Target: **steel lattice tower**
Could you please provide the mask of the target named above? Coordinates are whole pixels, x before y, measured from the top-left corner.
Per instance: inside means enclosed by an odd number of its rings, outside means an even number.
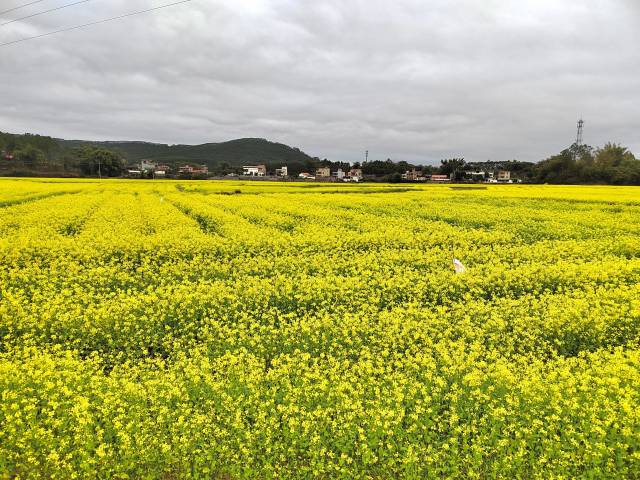
[[[582,118],[578,121],[577,126],[577,132],[576,145],[578,146],[582,146],[583,142],[583,138],[584,122]]]

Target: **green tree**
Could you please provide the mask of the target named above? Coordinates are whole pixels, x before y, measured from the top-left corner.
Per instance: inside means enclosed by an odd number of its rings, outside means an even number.
[[[551,183],[555,184],[570,183],[576,183],[578,176],[577,164],[575,160],[574,153],[570,148],[564,150],[559,154],[553,156],[539,163],[536,169],[536,173],[535,180],[539,183]]]
[[[37,169],[45,166],[46,162],[45,154],[39,149],[31,145],[26,145],[14,151],[14,156],[15,160],[30,169]]]
[[[535,168],[535,181],[542,183],[564,183],[568,184],[595,183],[626,185],[640,185],[640,163],[626,147],[613,143],[608,143],[601,148],[595,150],[587,145],[581,146],[575,144],[561,153],[539,163]]]
[[[97,175],[109,177],[114,177],[122,175],[125,167],[124,159],[116,152],[100,147],[87,146],[75,149],[74,154],[78,161],[78,165],[82,173],[86,175]]]
[[[636,160],[634,156],[627,148],[617,144],[609,142],[602,147],[596,150],[595,157],[595,162],[598,166],[607,167],[618,167],[625,164],[628,165]]]
[[[441,160],[441,165],[439,170],[441,174],[446,175],[450,175],[453,180],[459,180],[464,177],[464,172],[466,164],[464,158],[454,158],[448,159]]]

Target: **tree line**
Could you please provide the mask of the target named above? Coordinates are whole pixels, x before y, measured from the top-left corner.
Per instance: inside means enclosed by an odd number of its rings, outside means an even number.
[[[607,143],[603,147],[595,148],[588,146],[575,144],[559,153],[535,165],[532,177],[536,183],[569,184],[591,184],[640,185],[640,162],[626,147],[613,143]]]
[[[624,146],[614,143],[608,143],[598,148],[575,144],[559,153],[537,163],[514,160],[502,161],[468,162],[463,158],[442,159],[439,166],[411,164],[405,161],[375,160],[359,163],[334,162],[327,159],[313,158],[278,162],[266,161],[269,172],[287,164],[290,177],[305,171],[311,173],[318,167],[330,167],[332,171],[339,169],[361,168],[365,176],[381,181],[400,182],[404,173],[415,169],[425,175],[444,174],[458,181],[469,179],[471,172],[509,170],[514,178],[531,183],[640,185],[640,161]],[[88,145],[64,147],[54,138],[32,134],[18,135],[0,132],[0,174],[11,175],[90,176],[118,177],[126,174],[126,160],[120,152],[100,146]],[[209,171],[214,175],[222,175],[239,172],[239,166],[221,162]]]
[[[496,172],[504,169],[510,172],[512,177],[527,183],[640,185],[640,161],[624,146],[610,142],[599,148],[575,144],[559,153],[537,163],[514,160],[502,161],[468,162],[463,158],[454,158],[441,160],[439,167],[414,165],[403,161],[395,162],[391,160],[364,162],[362,168],[364,175],[374,175],[381,180],[395,182],[402,181],[402,174],[413,169],[421,171],[423,175],[442,174],[450,176],[455,181],[471,180],[471,172]]]
[[[50,137],[30,134],[17,135],[0,132],[0,174],[11,175],[92,176],[118,177],[125,173],[125,160],[122,155],[117,152],[105,148],[89,145],[71,148],[61,147],[58,141]]]

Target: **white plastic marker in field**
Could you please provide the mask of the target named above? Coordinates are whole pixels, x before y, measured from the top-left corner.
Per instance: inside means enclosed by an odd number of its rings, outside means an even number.
[[[465,274],[466,272],[466,268],[459,259],[456,258],[454,248],[453,242],[451,242],[450,245],[451,259],[452,257],[453,266],[456,274]]]
[[[466,273],[466,269],[462,262],[456,258],[454,258],[453,261],[454,271],[455,269],[456,274],[462,274]]]

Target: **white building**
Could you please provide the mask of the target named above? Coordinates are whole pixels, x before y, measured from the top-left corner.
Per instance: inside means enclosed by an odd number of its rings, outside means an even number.
[[[275,175],[278,177],[287,177],[288,175],[288,169],[287,165],[282,167],[275,170]]]
[[[152,171],[156,170],[157,163],[153,161],[149,160],[142,160],[140,164],[140,170],[145,171]]]
[[[248,176],[257,176],[262,177],[266,175],[266,166],[264,165],[256,165],[254,166],[243,166],[243,175]]]
[[[488,176],[487,175],[485,171],[477,171],[473,172],[469,172],[469,174],[472,180],[481,181],[486,180],[484,179]]]
[[[353,182],[358,182],[363,178],[363,174],[362,169],[356,168],[352,168],[348,173],[347,177]]]
[[[498,172],[498,178],[497,178],[499,182],[509,182],[511,179],[511,171],[501,170]]]

